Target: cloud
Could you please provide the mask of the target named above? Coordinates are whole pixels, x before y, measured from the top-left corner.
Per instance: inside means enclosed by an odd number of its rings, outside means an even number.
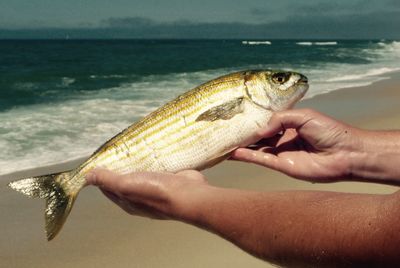
[[[334,1],[333,1],[328,2],[314,3],[315,4],[303,2],[297,3],[298,7],[293,10],[295,12],[292,14],[315,15],[319,16],[317,15],[327,14],[335,16],[342,15],[340,14],[353,13],[354,11],[354,6],[357,6],[357,4],[351,2],[345,5],[342,5]]]
[[[100,21],[100,27],[115,28],[135,28],[152,27],[160,24],[148,18],[140,17],[127,17],[117,18],[114,17],[103,20]]]
[[[268,16],[275,15],[275,11],[274,13],[271,9],[265,8],[261,8],[259,7],[255,8],[255,7],[250,9],[250,15],[251,15],[259,17],[264,17]]]
[[[400,8],[400,1],[398,0],[388,0],[388,3],[386,3],[390,6],[388,7],[395,8]]]
[[[230,23],[206,23],[181,20],[165,23],[142,17],[124,17],[118,18],[114,17],[103,20],[96,26],[91,25],[80,28],[43,28],[27,30],[0,30],[0,38],[63,38],[67,35],[71,38],[239,38],[254,38],[271,39],[276,38],[311,39],[328,39],[351,38],[378,39],[382,38],[391,39],[400,39],[398,28],[400,24],[400,10],[396,9],[389,11],[375,11],[355,13],[328,3],[317,6],[308,10],[307,5],[303,5],[304,11],[292,16],[283,17],[279,20],[254,24],[234,22]],[[264,10],[253,10],[252,12],[263,14]],[[318,8],[328,10],[324,12],[317,12]],[[336,15],[332,10],[336,9]],[[343,10],[341,14],[338,10]]]
[[[102,25],[110,28],[130,30],[132,34],[139,33],[152,37],[171,38],[254,38],[400,38],[400,33],[397,26],[400,25],[400,11],[388,11],[360,12],[359,14],[349,13],[344,9],[342,15],[330,15],[336,4],[323,3],[317,7],[327,9],[326,13],[303,7],[309,11],[275,21],[256,24],[236,23],[202,23],[185,20],[166,23],[157,22],[146,18],[135,17],[131,18],[110,18]],[[343,9],[341,6],[336,9]]]
[[[325,14],[315,14],[311,17],[306,15],[300,16],[271,26],[281,28],[283,32],[288,32],[292,31],[292,35],[297,35],[293,31],[298,32],[297,36],[312,36],[324,38],[391,38],[395,39],[400,37],[400,33],[397,29],[397,25],[400,25],[400,11],[377,11],[363,14],[347,14],[332,16],[328,16]]]
[[[340,17],[345,15],[349,15],[357,17],[363,14],[368,14],[378,12],[388,12],[393,11],[396,7],[400,7],[400,0],[382,0],[378,2],[372,1],[355,0],[351,1],[346,0],[324,1],[313,0],[315,1],[298,1],[294,2],[282,1],[280,5],[276,5],[274,8],[254,7],[249,9],[249,14],[261,18],[279,15],[281,19],[280,21],[289,20],[296,20],[300,17],[310,16],[311,18],[317,16],[322,16]]]

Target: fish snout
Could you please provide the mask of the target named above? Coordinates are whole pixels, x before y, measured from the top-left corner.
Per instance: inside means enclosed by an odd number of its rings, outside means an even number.
[[[299,74],[300,76],[300,80],[299,78],[298,83],[307,84],[308,82],[308,78],[305,76],[301,74]]]

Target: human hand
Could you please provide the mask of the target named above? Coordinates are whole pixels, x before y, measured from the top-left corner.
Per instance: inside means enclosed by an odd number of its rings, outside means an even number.
[[[303,109],[301,110],[289,110],[275,113],[269,121],[267,126],[259,132],[259,136],[262,140],[252,148],[240,148],[234,151],[232,155],[233,159],[257,164],[274,169],[296,178],[317,182],[331,182],[350,175],[350,172],[352,163],[351,158],[358,147],[360,147],[359,141],[362,131],[335,120],[312,110]]]
[[[193,170],[182,171],[175,174],[169,173],[140,172],[122,175],[113,172],[105,169],[96,169],[87,174],[86,179],[88,184],[98,186],[105,195],[124,210],[130,214],[144,216],[157,219],[177,219],[184,220],[189,216],[190,212],[188,208],[192,199],[197,194],[201,194],[203,190],[209,186],[201,173]]]
[[[396,224],[399,216],[398,204],[400,199],[399,193],[388,195],[357,194],[311,191],[265,192],[213,187],[208,185],[201,174],[195,171],[184,171],[177,174],[141,172],[121,175],[105,170],[95,170],[87,176],[88,183],[99,186],[115,202],[130,214],[149,215],[153,218],[180,220],[219,235],[253,255],[281,266],[290,267],[316,266],[339,267],[350,264],[362,267],[367,263],[377,267],[398,267],[400,262],[398,253],[400,234]],[[394,243],[387,243],[388,239]]]

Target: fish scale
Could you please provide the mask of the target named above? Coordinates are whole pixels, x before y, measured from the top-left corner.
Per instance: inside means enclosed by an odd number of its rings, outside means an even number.
[[[99,166],[116,170],[123,173],[143,170],[148,164],[144,161],[147,157],[149,162],[156,162],[146,169],[154,171],[159,170],[164,166],[162,157],[148,157],[155,154],[164,147],[168,147],[169,151],[173,149],[190,138],[190,132],[199,130],[199,126],[206,124],[205,122],[195,122],[196,117],[204,111],[220,104],[224,101],[222,95],[227,94],[233,98],[243,96],[244,92],[243,80],[237,79],[237,75],[227,78],[222,78],[217,81],[213,81],[205,84],[196,89],[185,94],[171,102],[131,127],[125,132],[121,133],[119,140],[112,144],[108,152],[93,156],[93,160],[88,161],[88,164],[84,163],[82,168],[85,173],[94,167]],[[136,156],[128,158],[131,161],[123,161],[128,157],[123,153],[112,153],[112,147],[121,147],[124,142]],[[182,109],[185,103],[192,104],[185,109]],[[163,151],[162,155],[169,155],[168,149]],[[167,171],[177,171],[175,169]],[[197,123],[198,126],[192,126]],[[179,139],[185,137],[186,135],[186,139]]]
[[[258,137],[257,132],[266,125],[274,111],[284,110],[289,108],[304,95],[308,88],[307,78],[299,73],[267,70],[255,70],[232,73],[215,79],[205,83],[181,95],[129,127],[105,143],[90,157],[75,170],[65,172],[18,180],[10,183],[10,187],[30,197],[37,197],[45,199],[47,205],[45,213],[47,240],[53,239],[61,229],[70,211],[79,192],[86,184],[85,175],[96,167],[103,167],[119,173],[126,173],[138,171],[160,171],[175,172],[187,169],[195,169],[199,170],[210,167],[227,158],[234,149],[247,146],[257,141]]]

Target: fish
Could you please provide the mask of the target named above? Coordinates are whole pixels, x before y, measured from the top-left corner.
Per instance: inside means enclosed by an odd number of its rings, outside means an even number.
[[[175,173],[182,170],[191,169],[201,170],[211,167],[228,158],[233,150],[250,145],[258,141],[257,131],[265,126],[274,112],[291,108],[305,94],[309,87],[307,77],[297,72],[266,70],[246,70],[225,75],[207,82],[179,96],[127,128],[106,142],[85,161],[75,169],[63,172],[21,179],[8,183],[11,188],[31,198],[40,198],[46,200],[45,217],[45,229],[47,240],[52,240],[60,231],[68,216],[79,193],[86,185],[85,175],[97,167],[102,167],[121,174],[140,171],[169,172]]]

